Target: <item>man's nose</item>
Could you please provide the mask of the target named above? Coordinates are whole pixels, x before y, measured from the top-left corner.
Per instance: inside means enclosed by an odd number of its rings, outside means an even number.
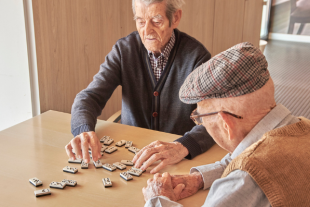
[[[152,33],[153,31],[153,26],[151,22],[152,21],[146,21],[145,30],[145,34],[148,35]]]

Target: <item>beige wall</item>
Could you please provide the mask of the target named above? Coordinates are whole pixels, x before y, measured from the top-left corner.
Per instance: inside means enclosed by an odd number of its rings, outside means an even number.
[[[105,57],[111,49],[113,44],[120,38],[125,36],[135,30],[130,0],[33,0],[33,7],[37,52],[40,98],[41,112],[52,110],[70,112],[75,95],[89,84],[99,69],[99,65],[103,62]],[[250,41],[258,47],[262,9],[262,0],[187,0],[183,10],[183,15],[179,29],[187,33],[203,43],[213,56],[218,53],[242,41]],[[121,90],[119,86],[107,104],[100,118],[105,120],[121,108]]]

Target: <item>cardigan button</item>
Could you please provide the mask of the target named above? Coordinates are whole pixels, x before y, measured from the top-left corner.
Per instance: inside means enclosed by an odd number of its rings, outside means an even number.
[[[156,90],[153,94],[156,98],[159,94]]]
[[[158,115],[158,113],[157,112],[153,112],[152,116],[155,117],[159,116]]]

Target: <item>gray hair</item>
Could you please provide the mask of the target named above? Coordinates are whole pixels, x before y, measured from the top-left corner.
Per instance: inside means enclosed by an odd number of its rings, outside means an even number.
[[[185,4],[184,0],[166,0],[166,10],[166,15],[169,21],[169,25],[170,27],[173,19],[173,14]],[[143,3],[147,6],[151,4],[165,1],[165,0],[137,0]],[[134,16],[136,15],[135,8],[135,0],[132,0],[132,7]]]

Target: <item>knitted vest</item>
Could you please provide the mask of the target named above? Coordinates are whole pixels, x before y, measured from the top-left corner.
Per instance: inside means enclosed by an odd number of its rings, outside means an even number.
[[[225,177],[232,171],[237,169],[248,172],[265,194],[273,207],[296,206],[310,206],[310,120],[300,117],[301,121],[296,123],[272,130],[264,134],[260,140],[249,147],[229,164],[221,177]]]

